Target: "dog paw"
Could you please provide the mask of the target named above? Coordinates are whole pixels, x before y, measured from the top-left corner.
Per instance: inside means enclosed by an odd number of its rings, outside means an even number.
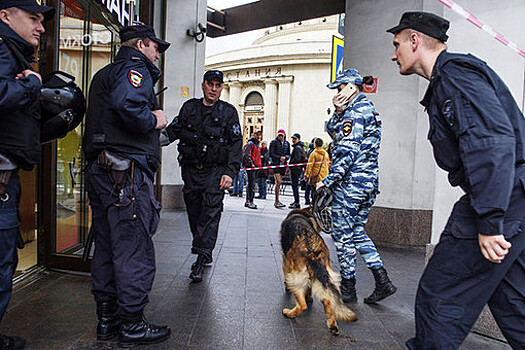
[[[336,326],[332,326],[328,328],[331,330],[329,331],[333,334],[332,335],[338,336],[340,333],[339,328]]]
[[[296,317],[292,314],[292,310],[285,308],[282,312],[284,316],[288,317],[289,318],[294,318]]]

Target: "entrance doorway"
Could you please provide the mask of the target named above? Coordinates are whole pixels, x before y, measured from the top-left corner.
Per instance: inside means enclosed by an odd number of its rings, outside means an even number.
[[[255,91],[248,94],[245,101],[244,116],[244,144],[251,137],[256,130],[260,130],[262,132],[262,136],[264,139],[264,103],[262,95],[258,92]]]
[[[63,138],[58,140],[47,148],[46,157],[51,165],[44,170],[44,207],[53,209],[51,215],[45,215],[43,226],[46,232],[53,232],[52,238],[46,236],[43,242],[43,265],[47,267],[80,271],[89,271],[89,265],[81,262],[85,244],[88,236],[91,214],[87,196],[84,186],[83,168],[85,164],[82,154],[82,138],[85,124],[81,123],[77,128],[71,131]],[[92,79],[95,73],[110,62],[114,56],[118,39],[117,26],[107,22],[102,16],[95,4],[82,0],[57,0],[57,7],[60,11],[57,44],[58,51],[56,67],[60,70],[74,76],[75,80],[86,96]]]

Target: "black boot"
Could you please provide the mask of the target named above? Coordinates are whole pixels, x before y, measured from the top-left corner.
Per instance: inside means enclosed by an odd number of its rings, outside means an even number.
[[[356,288],[355,287],[356,281],[354,277],[354,279],[350,279],[342,278],[341,285],[340,290],[341,288],[342,299],[345,303],[349,302],[353,303],[357,302]]]
[[[368,304],[374,303],[378,301],[382,300],[391,295],[395,293],[397,289],[390,280],[384,267],[382,267],[375,269],[371,269],[374,276],[375,282],[375,288],[371,295],[363,300]]]
[[[193,264],[191,268],[191,272],[189,278],[193,280],[193,282],[197,282],[197,283],[202,281],[206,258],[204,254],[199,254],[197,259],[195,263]]]
[[[23,349],[26,343],[26,340],[20,337],[12,336],[7,336],[0,334],[0,349],[5,350],[16,350]]]
[[[99,321],[97,327],[97,339],[105,341],[105,340],[109,340],[117,336],[119,331],[121,322],[118,313],[118,306],[116,301],[97,303],[97,315]]]
[[[140,345],[146,345],[159,343],[168,339],[171,334],[171,329],[167,326],[159,326],[151,324],[143,317],[142,312],[134,314],[125,314],[121,315],[122,323],[120,330],[119,339],[120,346],[124,348],[128,348]]]

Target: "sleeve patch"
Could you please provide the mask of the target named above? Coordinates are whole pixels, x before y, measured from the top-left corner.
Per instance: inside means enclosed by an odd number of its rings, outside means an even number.
[[[352,133],[353,125],[353,121],[351,120],[347,120],[343,122],[342,131],[343,131],[343,135],[346,136],[350,135],[351,131]]]
[[[143,83],[143,75],[139,72],[133,69],[129,71],[128,75],[128,79],[132,86],[136,88],[139,88]]]
[[[233,128],[233,133],[237,136],[239,136],[241,133],[241,129],[239,124],[234,124],[232,128]]]

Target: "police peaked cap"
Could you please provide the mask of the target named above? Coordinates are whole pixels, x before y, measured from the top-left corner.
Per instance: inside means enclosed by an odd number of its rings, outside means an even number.
[[[138,25],[126,26],[120,30],[119,35],[122,43],[132,39],[139,38],[143,39],[147,38],[157,43],[159,52],[162,53],[168,49],[171,44],[156,37],[155,31],[150,25],[142,24],[136,24]]]
[[[405,12],[402,16],[398,25],[386,31],[395,34],[405,29],[410,28],[420,32],[444,42],[446,42],[448,38],[447,31],[450,25],[449,21],[432,13],[424,12]]]
[[[48,6],[41,6],[42,0],[0,0],[0,10],[9,8],[14,7],[24,10],[31,13],[39,13],[43,15],[45,20],[52,19],[55,12],[55,8]]]

